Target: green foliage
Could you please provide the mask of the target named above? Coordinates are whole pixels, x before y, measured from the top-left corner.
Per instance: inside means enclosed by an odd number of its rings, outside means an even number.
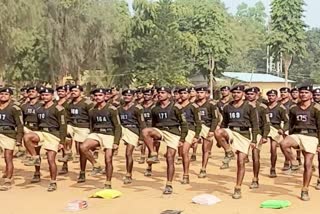
[[[265,71],[266,43],[266,17],[265,8],[262,2],[257,2],[253,7],[249,7],[247,4],[243,3],[239,5],[235,16],[230,18],[229,25],[233,35],[231,43],[232,43],[232,52],[231,56],[229,60],[229,66],[227,67],[227,71],[237,71],[248,72],[254,70],[261,71]]]
[[[305,39],[306,39],[305,32],[305,28],[306,26],[303,21],[303,12],[304,0],[272,0],[271,25],[271,33],[269,38],[269,42],[271,46],[271,51],[275,56],[279,56],[282,52],[284,60],[284,63],[289,63],[288,67],[290,66],[292,57],[295,56],[303,56],[305,53],[305,46],[306,48]]]
[[[215,65],[214,75],[219,76],[221,71],[265,71],[267,43],[272,45],[272,54],[277,58],[282,54],[286,71],[292,63],[290,77],[299,81],[319,82],[319,58],[320,52],[319,43],[320,37],[319,29],[311,29],[305,33],[305,26],[302,20],[303,0],[272,0],[272,13],[271,32],[268,37],[265,8],[261,1],[252,6],[241,3],[234,15],[228,13],[221,0],[161,0],[157,1],[135,0],[133,4],[133,11],[130,12],[126,0],[112,0],[106,1],[94,0],[0,0],[0,85],[4,82],[18,86],[36,82],[48,82],[52,84],[61,84],[64,76],[72,76],[75,81],[90,85],[109,86],[114,85],[122,87],[150,85],[166,85],[170,86],[190,84],[188,77],[200,73],[208,77],[208,57],[212,55]]]
[[[316,84],[320,84],[320,57],[319,59],[320,53],[320,29],[318,28],[313,28],[306,32],[307,39],[306,46],[306,55],[302,58],[298,58],[294,61],[292,67],[289,69],[291,70],[290,75],[289,75],[291,79],[297,80],[299,82],[305,82],[303,81],[318,83]]]

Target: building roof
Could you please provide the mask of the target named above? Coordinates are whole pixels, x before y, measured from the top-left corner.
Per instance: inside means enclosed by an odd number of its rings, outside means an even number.
[[[284,83],[285,81],[285,79],[281,77],[275,76],[270,74],[260,73],[239,72],[225,72],[221,74],[226,77],[236,79],[243,82],[269,82]],[[288,81],[289,83],[293,83],[295,81],[289,80]]]

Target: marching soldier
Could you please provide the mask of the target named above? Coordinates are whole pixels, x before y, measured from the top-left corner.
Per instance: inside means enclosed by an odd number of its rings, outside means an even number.
[[[80,150],[81,154],[80,159],[80,165],[81,171],[78,179],[78,183],[85,182],[85,177],[86,163],[88,159],[94,166],[98,163],[94,158],[91,151],[99,147],[103,147],[105,154],[105,162],[106,180],[104,186],[107,189],[111,189],[111,182],[113,171],[113,151],[118,147],[121,136],[121,128],[120,121],[117,108],[112,105],[107,103],[105,100],[106,89],[98,88],[93,91],[94,99],[96,103],[94,107],[89,111],[90,119],[90,133],[87,138],[80,146]]]
[[[192,103],[195,103],[197,98],[197,93],[195,89],[195,87],[191,87],[189,88],[190,92],[189,95],[190,93],[190,100],[188,100]]]
[[[72,154],[71,150],[72,144],[72,138],[68,136],[66,140],[66,142],[65,146],[62,150],[62,158],[59,158],[58,161],[63,163],[61,170],[57,173],[60,175],[67,174],[68,172],[68,166],[67,161],[72,160]],[[65,108],[63,109],[67,109],[70,102],[71,102],[70,97],[68,99],[68,90],[70,90],[70,86],[68,89],[66,85],[64,86],[60,86],[56,88],[57,96],[58,94],[59,99],[56,103],[56,104],[61,106]],[[67,125],[69,122],[69,120],[68,115],[70,114],[67,114],[66,119]]]
[[[152,99],[153,95],[153,91],[150,89],[145,89],[144,92],[144,101],[142,105],[144,110],[144,118],[146,125],[146,127],[152,127],[152,118],[151,114],[152,110],[155,106],[155,105]],[[139,165],[140,164],[146,163],[145,162],[146,145],[144,143],[141,148],[141,157],[139,161]],[[147,176],[151,176],[152,174],[152,164],[148,164],[147,168],[145,171],[144,175]],[[160,142],[158,141],[159,142],[155,142],[155,149],[158,154],[160,147]],[[148,149],[148,156],[150,155],[150,151]]]
[[[320,88],[316,89],[314,89],[313,92],[313,98],[314,102],[318,103],[319,105],[320,103]]]
[[[28,100],[28,95],[27,91],[28,87],[22,87],[20,90],[20,99],[18,101],[20,104],[21,105],[27,102]]]
[[[252,149],[253,171],[254,176],[252,182],[250,186],[250,190],[251,189],[259,188],[259,183],[260,161],[260,153],[262,145],[266,143],[270,130],[270,123],[268,109],[266,105],[258,101],[260,95],[259,94],[260,90],[256,87],[252,87],[245,90],[246,96],[246,100],[248,100],[250,104],[252,104],[256,108],[258,115],[259,129],[259,133],[257,138],[258,146]]]
[[[290,92],[291,96],[292,99],[291,99],[293,103],[298,103],[299,99],[299,92],[298,88],[294,87],[295,88],[292,88]]]
[[[50,182],[47,191],[51,192],[57,190],[56,176],[57,178],[57,167],[55,159],[57,154],[58,150],[62,149],[65,143],[65,139],[67,134],[66,113],[63,107],[55,104],[53,100],[54,96],[53,97],[54,91],[52,88],[46,88],[40,91],[42,100],[44,104],[36,110],[38,120],[38,124],[39,130],[25,134],[24,138],[24,142],[27,150],[32,155],[28,162],[25,163],[26,166],[39,166],[36,170],[34,177],[39,175],[39,182],[40,180],[40,148],[44,148],[46,151],[49,167],[51,181]]]
[[[317,152],[320,152],[320,108],[319,104],[312,102],[312,86],[300,86],[299,89],[299,103],[296,104],[290,107],[289,114],[290,125],[289,134],[280,145],[283,151],[285,156],[290,160],[291,164],[291,170],[295,171],[299,169],[299,163],[294,159],[291,148],[299,149],[298,148],[302,149],[302,153],[304,157],[304,165],[303,182],[303,186],[301,192],[301,200],[305,201],[310,200],[308,192],[308,188],[311,180],[312,174],[312,164],[314,156]]]
[[[190,93],[190,97],[189,101],[192,103],[195,103],[197,98],[197,93],[195,89],[195,87],[190,87],[190,91],[189,95]],[[196,155],[197,151],[198,143],[194,144],[193,143],[192,148],[193,149],[192,154],[190,160],[191,162],[196,161]]]
[[[244,93],[244,86],[240,85],[241,86],[236,86],[231,89],[233,99],[223,110],[223,120],[220,129],[216,130],[215,135],[216,139],[220,145],[224,147],[226,151],[230,150],[230,142],[236,151],[237,157],[237,180],[233,195],[231,196],[235,199],[241,199],[241,187],[243,180],[245,172],[245,161],[248,155],[249,148],[254,149],[257,143],[258,125],[258,121],[257,112],[254,106],[247,101],[243,100]],[[249,132],[251,127],[251,133]]]
[[[230,87],[228,86],[224,86],[220,88],[221,97],[217,103],[217,107],[220,113],[222,113],[222,111],[225,105],[226,106],[231,100],[230,91]]]
[[[110,101],[114,106],[118,108],[118,106],[119,108],[121,104],[120,101],[121,101],[120,96],[119,88],[115,87],[111,87],[111,94]]]
[[[39,87],[30,87],[27,89],[28,95],[28,97],[29,101],[22,105],[21,104],[22,115],[23,113],[24,129],[24,133],[26,134],[31,132],[38,131],[38,118],[36,113],[37,109],[41,107],[43,104],[40,100],[39,96],[41,95],[39,93],[40,89]],[[31,181],[30,182],[35,183],[40,181],[40,174],[35,174]],[[40,168],[41,167],[36,166],[36,172],[39,172]]]
[[[83,142],[87,137],[90,131],[89,128],[89,111],[94,105],[90,100],[82,97],[83,87],[79,85],[75,85],[70,87],[72,100],[70,102],[67,107],[68,119],[68,132],[72,138],[75,142],[76,148],[76,154],[74,162],[78,164],[80,155],[79,152],[79,144]],[[71,159],[71,155],[70,151],[65,157],[64,162],[66,162]]]
[[[144,92],[143,94],[144,89],[142,88],[138,88],[136,92],[136,100],[135,100],[137,104],[142,104],[144,100]]]
[[[203,140],[202,147],[202,167],[198,176],[200,178],[205,178],[207,174],[206,173],[206,169],[208,162],[211,150],[214,142],[216,142],[214,136],[214,131],[216,130],[218,123],[218,117],[219,111],[214,102],[209,100],[208,97],[208,88],[206,87],[197,87],[196,89],[198,98],[196,103],[199,107],[199,111],[202,123],[200,136],[201,136]]]
[[[190,167],[189,151],[192,145],[197,143],[198,142],[201,130],[201,120],[199,112],[199,106],[196,104],[189,101],[190,97],[190,93],[189,88],[180,88],[178,91],[180,95],[180,99],[179,103],[182,107],[182,110],[185,116],[186,120],[187,121],[189,130],[188,129],[188,134],[182,147],[182,156],[183,170],[184,172],[183,177],[181,183],[184,184],[188,184],[190,183],[189,178],[189,165]]]
[[[28,101],[24,102],[25,103],[21,105],[21,109],[23,114],[24,128],[24,133],[27,133],[38,130],[37,124],[37,120],[36,109],[38,109],[42,104],[39,97],[40,96],[39,92],[40,88],[38,87],[30,87],[28,88],[27,89]],[[15,157],[20,157],[24,155],[25,154],[25,150],[22,145],[17,145],[18,147],[18,151],[15,155]]]
[[[2,88],[0,91],[0,148],[4,149],[5,168],[3,176],[4,180],[0,187],[0,191],[6,191],[10,189],[13,181],[13,172],[14,168],[13,161],[13,155],[14,149],[16,144],[20,144],[21,146],[23,134],[23,128],[22,113],[20,108],[12,103],[12,97],[13,93],[12,89],[8,88]]]
[[[279,102],[283,105],[284,105],[287,110],[289,110],[290,106],[294,104],[291,100],[290,97],[290,88],[284,87],[283,87],[279,89],[280,93],[280,100]]]
[[[268,107],[269,117],[271,125],[270,130],[268,137],[270,140],[271,146],[270,144],[270,148],[271,158],[270,156],[271,164],[270,173],[269,177],[273,178],[277,177],[276,170],[277,152],[277,148],[280,143],[283,139],[289,128],[289,121],[288,114],[286,108],[282,104],[277,101],[278,94],[277,90],[271,90],[267,92],[268,100]],[[290,165],[287,159],[285,162],[285,167],[289,169]],[[283,126],[280,125],[283,124]]]
[[[157,89],[158,95],[159,103],[153,108],[151,113],[152,117],[152,128],[145,128],[143,131],[144,141],[151,153],[147,161],[148,164],[158,163],[158,155],[155,149],[154,142],[161,140],[167,144],[166,158],[167,162],[167,182],[163,194],[172,194],[173,190],[172,183],[174,175],[175,169],[174,163],[176,152],[178,147],[182,146],[185,141],[188,131],[188,126],[184,115],[182,111],[182,106],[174,102],[170,101],[171,90],[165,87],[161,87]]]
[[[128,184],[132,183],[133,158],[133,154],[134,148],[140,144],[143,144],[142,128],[143,129],[146,127],[143,114],[143,107],[139,104],[134,104],[134,98],[135,92],[130,89],[125,89],[122,93],[124,104],[120,106],[119,111],[120,119],[122,127],[122,139],[126,146],[126,167],[127,173],[123,179],[124,184]]]
[[[288,112],[290,108],[293,104],[295,104],[290,98],[290,88],[286,87],[282,87],[284,88],[280,88],[280,96],[281,98],[280,103],[284,105]],[[290,169],[290,167],[287,161],[285,161],[282,171],[286,171]],[[297,160],[298,160],[300,165],[302,165],[301,158],[301,153],[298,149],[297,151]]]

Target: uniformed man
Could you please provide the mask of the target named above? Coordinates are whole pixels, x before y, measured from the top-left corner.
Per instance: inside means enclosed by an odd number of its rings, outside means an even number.
[[[197,93],[195,89],[195,87],[191,87],[189,88],[190,94],[189,92],[190,96],[190,100],[188,100],[192,103],[195,103],[197,98]],[[194,144],[192,146],[192,154],[190,160],[191,162],[196,161],[196,157],[198,145],[198,143]]]
[[[180,96],[179,91],[178,93],[179,89],[180,88],[175,88],[173,91],[173,96],[174,94],[173,99],[174,102],[179,102]]]
[[[184,170],[183,177],[181,183],[184,184],[188,184],[190,183],[189,174],[190,158],[189,160],[189,151],[192,145],[197,143],[199,139],[202,125],[201,122],[201,118],[199,112],[199,107],[197,104],[189,102],[190,96],[190,92],[189,88],[185,87],[181,87],[178,91],[180,95],[179,103],[182,107],[182,110],[185,116],[186,120],[188,124],[188,134],[182,147],[182,154],[183,172]]]
[[[71,149],[72,145],[72,138],[70,134],[69,134],[68,138],[67,136],[65,147],[62,150],[62,158],[59,158],[58,161],[63,163],[61,170],[57,173],[60,175],[67,174],[68,172],[68,164],[67,162],[72,160],[72,153]],[[67,109],[69,104],[71,101],[70,96],[69,98],[67,97],[68,93],[68,90],[70,90],[70,86],[69,89],[68,89],[66,85],[64,86],[58,86],[56,89],[57,94],[59,99],[57,100],[56,104],[61,106],[65,108],[63,109]],[[69,121],[69,117],[68,119],[69,114],[67,114],[66,120],[67,124]]]
[[[279,89],[280,93],[280,98],[279,102],[283,105],[284,105],[287,110],[289,110],[290,106],[294,104],[290,98],[290,88],[287,87],[283,87]]]
[[[133,154],[134,148],[140,144],[143,144],[142,128],[143,129],[146,127],[143,114],[143,107],[139,104],[135,104],[134,99],[135,91],[130,89],[125,89],[122,93],[124,104],[120,106],[119,110],[119,114],[122,127],[122,139],[126,146],[126,168],[127,172],[123,180],[124,184],[128,184],[132,183],[132,179],[133,159]]]
[[[289,128],[289,122],[288,113],[286,109],[282,104],[277,101],[278,94],[277,90],[271,90],[267,92],[268,102],[268,107],[269,117],[271,125],[270,130],[268,137],[270,141],[270,155],[271,153],[270,160],[271,160],[270,177],[273,178],[277,177],[276,170],[277,152],[277,148],[280,143],[283,139],[286,134],[288,134],[287,132]],[[287,164],[286,167],[290,168],[290,166],[287,159],[285,162]]]
[[[143,113],[146,126],[149,127],[151,127],[152,123],[151,114],[151,110],[154,106],[154,104],[152,98],[153,94],[151,89],[144,89],[143,92],[144,96],[142,105],[144,113]],[[141,155],[137,162],[140,164],[144,164],[146,159],[146,146],[147,145],[143,144],[141,146]],[[147,168],[147,171],[149,171],[149,168]],[[150,170],[151,172],[151,169]]]
[[[36,147],[43,147],[46,151],[49,167],[51,181],[50,182],[47,190],[50,192],[55,191],[57,188],[56,180],[57,174],[57,167],[55,159],[58,151],[63,148],[67,134],[66,113],[65,109],[61,106],[55,104],[53,100],[54,96],[53,97],[54,91],[52,88],[46,88],[40,91],[42,100],[44,103],[41,107],[36,110],[36,115],[37,113],[39,131],[32,132],[25,134],[24,138],[24,142],[27,150],[32,155],[29,161],[24,164],[27,166],[40,166],[41,161],[40,158],[40,148],[36,150]],[[40,167],[36,169],[34,176],[38,176],[40,181]]]
[[[230,87],[228,86],[224,86],[220,88],[220,91],[221,97],[217,103],[218,111],[219,109],[220,113],[222,113],[223,107],[227,105],[231,100],[230,91]]]
[[[105,96],[105,100],[108,104],[109,103],[112,96],[112,90],[110,88],[106,88],[105,90],[106,92]]]
[[[154,142],[161,140],[167,144],[166,158],[167,162],[167,182],[163,194],[172,194],[173,190],[172,185],[175,169],[174,164],[175,157],[178,147],[182,146],[185,141],[188,131],[188,126],[184,115],[182,111],[182,106],[174,102],[170,101],[171,90],[166,87],[161,87],[157,89],[159,103],[153,108],[151,113],[152,117],[152,128],[145,128],[143,131],[144,141],[151,153],[149,159],[148,157],[147,162],[151,164],[158,163],[158,155],[155,149]]]
[[[245,90],[246,96],[246,100],[255,107],[258,114],[259,133],[257,139],[258,145],[254,148],[252,150],[253,172],[254,177],[253,178],[252,182],[250,185],[250,189],[254,189],[259,188],[259,183],[260,161],[260,153],[263,143],[264,145],[267,141],[268,136],[270,131],[270,124],[268,108],[265,104],[259,102],[258,100],[260,95],[259,94],[260,90],[256,87],[250,87],[252,88],[248,88]]]
[[[24,133],[29,133],[27,132],[35,131],[38,129],[37,124],[37,116],[35,112],[37,108],[39,108],[42,104],[40,100],[40,96],[39,92],[40,88],[38,87],[32,86],[34,87],[28,87],[27,89],[28,101],[24,102],[25,103],[21,105],[21,109],[23,114],[24,128]],[[22,145],[17,145],[18,147],[18,151],[15,155],[15,157],[20,157],[24,156],[25,152],[25,150]]]
[[[289,114],[290,125],[289,134],[283,141],[280,145],[286,157],[290,160],[291,164],[291,170],[295,171],[299,169],[299,163],[294,158],[292,152],[290,148],[301,149],[304,157],[304,165],[303,182],[303,186],[301,192],[301,199],[304,201],[310,200],[308,192],[308,188],[311,180],[312,174],[312,164],[314,156],[317,152],[320,152],[320,105],[316,103],[312,102],[312,86],[300,86],[299,89],[299,103],[296,104],[290,107]]]
[[[58,86],[56,89],[57,94],[59,98],[59,101],[58,99],[57,104],[65,108],[66,109],[70,101],[70,98],[67,97],[68,93],[67,87],[65,86]]]
[[[142,105],[144,110],[144,117],[146,125],[146,127],[152,127],[152,118],[151,114],[152,110],[155,106],[155,104],[153,101],[153,90],[151,89],[145,89],[144,92],[144,101]],[[141,153],[142,156],[139,162],[140,164],[145,162],[146,145],[144,144],[143,143]],[[151,176],[152,174],[152,164],[149,164],[149,162],[147,168],[145,171],[144,175],[147,176]],[[160,147],[160,141],[154,142],[155,150],[158,154]],[[150,150],[148,150],[148,156],[150,156]]]
[[[18,101],[20,104],[21,105],[28,101],[28,95],[27,91],[28,87],[24,86],[26,87],[22,87],[20,90],[20,99]]]
[[[110,104],[105,101],[105,97],[106,89],[98,88],[93,91],[94,95],[94,99],[96,103],[94,107],[89,111],[90,119],[90,133],[87,138],[80,146],[81,156],[80,165],[81,169],[80,174],[78,179],[78,183],[85,182],[85,177],[86,163],[88,159],[95,166],[97,163],[92,154],[91,151],[99,147],[103,147],[105,154],[105,162],[106,180],[104,186],[107,189],[111,189],[111,182],[113,171],[113,153],[114,149],[118,147],[121,136],[121,128],[120,121],[117,108]]]
[[[110,101],[114,106],[118,108],[118,106],[119,108],[121,104],[120,102],[121,98],[120,100],[120,95],[119,88],[115,87],[111,87],[111,94]]]
[[[43,104],[40,99],[40,93],[39,95],[40,88],[38,87],[29,87],[27,90],[28,95],[28,99],[29,101],[20,106],[23,114],[24,128],[24,132],[25,134],[31,132],[37,131],[38,129],[36,110]],[[23,149],[21,154],[25,153],[24,148]],[[29,156],[27,156],[25,160],[26,161],[28,160]],[[15,155],[18,157],[18,154]],[[18,148],[22,148],[22,146]]]
[[[291,96],[292,99],[291,99],[293,103],[298,103],[299,99],[299,91],[297,87],[293,87],[295,88],[292,88],[290,92]]]
[[[189,88],[190,92],[189,95],[190,93],[190,100],[188,100],[192,103],[195,103],[197,98],[197,93],[195,89],[195,87],[191,87]]]
[[[82,96],[83,88],[83,87],[79,85],[75,85],[70,87],[71,93],[71,97],[72,99],[66,109],[68,114],[68,132],[71,136],[74,141],[75,141],[76,149],[76,154],[74,160],[75,164],[79,162],[80,153],[79,155],[79,144],[83,142],[87,137],[90,131],[89,128],[89,111],[93,106],[93,102],[88,99]],[[68,161],[70,156],[71,156],[71,153],[67,154],[66,153],[66,158],[64,161]]]
[[[319,103],[320,105],[320,88],[316,88],[318,89],[314,89],[313,92],[313,98],[314,102]]]
[[[286,87],[282,87],[284,88],[280,88],[280,94],[281,100],[280,98],[280,103],[284,105],[287,110],[288,112],[289,110],[289,108],[294,104],[296,104],[291,100],[290,93],[290,88]],[[288,171],[290,168],[289,164],[286,160],[285,162],[282,170],[284,171]],[[302,164],[301,159],[301,154],[300,150],[297,150],[297,160],[298,160],[300,165]]]
[[[141,87],[137,89],[136,92],[136,99],[135,100],[137,104],[142,104],[144,100],[144,92],[143,94],[144,89]]]
[[[213,143],[216,142],[214,135],[214,131],[216,130],[218,123],[218,117],[219,111],[214,102],[209,100],[208,92],[208,88],[207,87],[203,87],[199,86],[201,87],[196,87],[197,95],[197,101],[196,103],[199,107],[199,111],[202,123],[200,136],[201,136],[203,140],[202,147],[202,167],[198,176],[200,178],[205,178],[207,174],[206,173],[206,169],[208,162]]]
[[[173,90],[173,94],[172,101],[178,103],[180,102],[180,100],[179,87],[177,87]],[[175,163],[178,165],[182,164],[182,146],[178,148],[178,156]]]
[[[257,101],[260,103],[262,103],[266,105],[267,105],[268,101],[269,100],[266,100],[263,96],[260,88],[255,86],[256,87],[252,87],[257,91],[258,91],[257,97]]]
[[[22,113],[20,108],[12,103],[12,97],[13,93],[12,89],[6,87],[1,89],[0,90],[0,148],[2,148],[4,152],[5,168],[3,176],[4,180],[0,187],[0,191],[6,191],[10,189],[13,181],[13,172],[14,168],[13,161],[13,155],[14,149],[16,144],[21,144],[23,135],[23,126]]]
[[[243,100],[244,92],[244,86],[242,85],[232,87],[231,91],[233,99],[228,105],[224,107],[223,112],[223,120],[221,125],[221,129],[216,130],[215,135],[217,141],[222,146],[227,144],[232,146],[236,151],[237,157],[237,180],[233,195],[231,196],[235,199],[241,198],[241,187],[243,180],[245,172],[245,161],[248,155],[250,147],[253,149],[255,148],[257,143],[258,127],[258,121],[257,112],[254,106],[247,101]],[[230,147],[225,147],[228,149]]]

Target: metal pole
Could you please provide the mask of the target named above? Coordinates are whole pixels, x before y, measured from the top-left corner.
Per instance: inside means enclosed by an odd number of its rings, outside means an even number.
[[[209,66],[210,72],[209,76],[210,80],[210,98],[213,99],[213,77],[214,65],[215,63],[211,54],[209,54]]]
[[[270,72],[269,65],[269,56],[270,58],[269,53],[269,45],[267,45],[267,56],[266,69],[266,73],[269,73]]]

